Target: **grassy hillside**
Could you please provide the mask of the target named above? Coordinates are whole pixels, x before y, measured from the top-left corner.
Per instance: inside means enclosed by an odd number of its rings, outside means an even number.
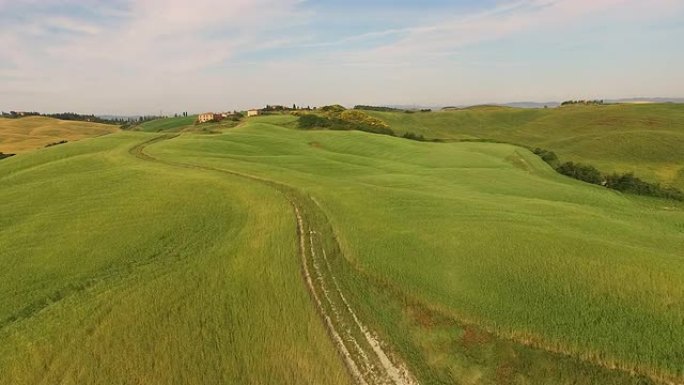
[[[46,117],[33,116],[16,119],[0,118],[0,152],[7,153],[23,153],[43,147],[48,144],[66,140],[71,142],[85,138],[95,137],[118,131],[118,126],[86,122],[60,120]]]
[[[192,116],[185,117],[165,118],[157,119],[142,123],[134,128],[137,130],[147,132],[178,132],[193,126],[197,119],[197,115],[190,115]]]
[[[239,122],[229,119],[225,119],[219,122],[209,122],[201,124],[196,124],[197,116],[182,117],[163,118],[145,122],[133,127],[132,130],[136,131],[151,132],[161,132],[170,133],[187,132],[210,133],[217,133],[223,130],[237,126]]]
[[[554,109],[520,109],[504,107],[476,107],[459,110],[409,114],[401,112],[368,112],[372,115],[386,121],[397,133],[412,132],[431,138],[456,139],[491,139],[544,148],[554,151],[564,160],[578,161],[592,164],[605,171],[632,172],[644,179],[684,189],[684,104],[624,104],[620,105],[586,106],[571,106]]]
[[[576,361],[568,362],[547,352],[558,352],[606,367],[619,367],[655,377],[683,380],[682,351],[684,312],[684,257],[684,210],[681,204],[620,194],[558,175],[533,154],[516,146],[486,143],[424,143],[354,132],[302,132],[281,128],[291,117],[271,117],[252,120],[249,125],[216,137],[185,136],[149,147],[154,157],[235,170],[274,179],[302,189],[320,204],[329,217],[344,255],[352,265],[343,276],[358,303],[366,304],[365,313],[398,346],[427,383],[448,383],[450,379],[479,378],[482,383],[495,383],[502,366],[519,383],[625,383],[631,380],[584,368]],[[535,365],[554,368],[551,375]],[[395,305],[391,298],[379,299],[392,291]],[[527,351],[527,344],[541,349]],[[368,283],[359,283],[359,275]]]
[[[0,245],[0,384],[217,384],[221,383],[260,384],[350,384],[347,374],[302,284],[297,254],[295,225],[290,205],[277,192],[265,186],[236,177],[146,161],[131,154],[139,144],[153,138],[147,133],[126,133],[55,147],[0,162]]]
[[[350,131],[302,131],[290,129],[295,116],[269,116],[250,119],[246,124],[218,135],[125,133],[57,147],[0,161],[0,244],[4,245],[0,260],[0,384],[67,383],[351,383],[343,358],[334,349],[342,344],[353,350],[361,332],[350,332],[337,343],[329,326],[362,322],[393,358],[400,357],[422,384],[649,384],[660,380],[684,383],[684,254],[684,204],[623,194],[563,177],[524,148],[496,143],[427,143]],[[330,304],[315,306],[321,298]]]

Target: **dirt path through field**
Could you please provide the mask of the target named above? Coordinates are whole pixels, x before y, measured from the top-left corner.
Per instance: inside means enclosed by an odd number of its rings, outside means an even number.
[[[151,156],[144,151],[146,146],[162,141],[174,138],[179,135],[162,135],[136,145],[129,150],[130,154],[142,160],[164,164],[169,166],[202,170],[210,172],[217,172],[245,178],[265,184],[281,192],[292,205],[296,221],[302,273],[307,289],[317,310],[320,315],[331,338],[355,382],[360,385],[418,385],[418,381],[411,374],[398,357],[388,352],[387,347],[360,319],[345,295],[335,275],[323,242],[323,229],[315,229],[307,221],[303,210],[316,210],[319,217],[325,217],[317,203],[291,186],[263,178],[229,170],[164,160]]]

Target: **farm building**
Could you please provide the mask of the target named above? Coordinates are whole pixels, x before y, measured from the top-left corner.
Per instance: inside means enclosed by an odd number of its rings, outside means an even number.
[[[256,116],[260,115],[260,110],[256,109],[251,109],[247,111],[247,116],[249,117]]]
[[[197,119],[199,123],[203,123],[207,122],[212,121],[215,119],[215,114],[211,112],[207,113],[203,113],[198,115],[198,119]]]

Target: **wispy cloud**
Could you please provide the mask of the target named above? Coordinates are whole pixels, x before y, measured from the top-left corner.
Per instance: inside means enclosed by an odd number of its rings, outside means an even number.
[[[581,26],[597,29],[614,42],[623,31],[645,37],[640,46],[620,48],[616,55],[629,55],[629,49],[653,49],[660,46],[661,61],[684,60],[683,55],[670,53],[662,41],[657,41],[648,24],[660,25],[660,20],[670,20],[668,32],[684,14],[684,3],[680,0],[516,0],[492,5],[491,1],[460,0],[468,7],[449,7],[442,1],[422,13],[422,3],[396,13],[395,7],[365,7],[359,2],[342,2],[329,9],[314,1],[283,0],[0,0],[0,80],[2,87],[0,106],[31,109],[81,109],[87,112],[143,111],[158,106],[204,109],[231,102],[236,107],[276,101],[289,95],[300,101],[312,102],[351,99],[356,95],[376,98],[365,102],[401,102],[400,98],[428,90],[435,102],[456,103],[452,89],[456,83],[474,96],[491,89],[480,84],[502,77],[529,76],[526,67],[536,67],[540,74],[548,68],[534,63],[565,54],[561,47],[582,44],[595,47],[593,52],[584,52],[578,61],[596,61],[596,43],[580,41]],[[507,42],[514,42],[527,50],[497,54],[497,65],[485,65],[492,54],[486,47],[498,44],[505,51]],[[550,40],[557,42],[540,50],[524,42]],[[626,63],[624,71],[637,72],[639,63]],[[517,98],[519,88],[510,83],[508,95]],[[564,85],[569,94],[582,79]],[[649,85],[666,84],[663,73],[656,83],[652,78]],[[341,13],[337,12],[353,3],[359,7]],[[605,87],[617,93],[620,88],[606,82]],[[474,80],[495,67],[496,73],[489,72],[479,83]],[[646,84],[646,74],[640,74],[642,80],[633,84]],[[660,87],[664,93],[673,88]],[[536,99],[531,93],[523,98]]]
[[[609,21],[622,20],[626,21],[643,20],[654,20],[684,10],[684,2],[673,0],[652,0],[647,3],[637,0],[523,0],[504,4],[489,9],[465,15],[445,15],[442,21],[428,25],[416,25],[398,29],[391,29],[343,38],[342,42],[354,41],[374,36],[395,36],[395,40],[389,43],[379,45],[371,49],[354,52],[347,56],[354,64],[360,61],[371,62],[393,62],[403,59],[419,60],[423,58],[428,58],[448,56],[467,46],[490,41],[514,37],[525,32],[550,33],[554,30],[561,30],[569,25],[577,25],[588,19],[599,17]],[[559,35],[559,44],[564,37]]]

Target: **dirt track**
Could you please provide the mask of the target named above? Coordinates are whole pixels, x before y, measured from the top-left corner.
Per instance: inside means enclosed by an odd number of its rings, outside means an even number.
[[[331,338],[355,382],[361,385],[418,385],[418,381],[413,377],[399,358],[387,352],[385,344],[365,326],[343,293],[341,286],[337,280],[322,241],[321,229],[314,229],[307,223],[303,214],[304,206],[311,210],[319,210],[319,216],[325,217],[317,203],[294,188],[278,182],[255,176],[229,170],[163,160],[151,156],[144,151],[145,146],[179,136],[175,135],[162,135],[134,146],[129,150],[130,154],[142,160],[155,162],[174,167],[188,168],[228,174],[245,178],[265,184],[281,192],[292,205],[296,221],[303,278],[312,300],[326,327]]]

